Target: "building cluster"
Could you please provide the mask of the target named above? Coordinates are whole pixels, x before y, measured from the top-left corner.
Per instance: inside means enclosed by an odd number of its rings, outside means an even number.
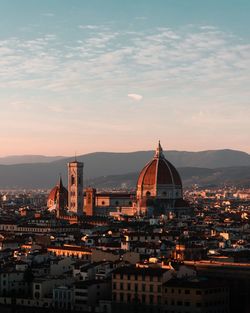
[[[181,215],[190,214],[189,204],[183,198],[183,193],[182,182],[179,174],[175,167],[165,158],[160,142],[159,143],[153,159],[146,164],[139,175],[136,188],[136,192],[113,192],[109,193],[97,192],[95,188],[86,188],[84,193],[83,186],[83,163],[76,161],[68,163],[68,191],[63,185],[61,178],[56,186],[51,191],[48,198],[48,208],[56,212],[57,217],[62,217],[69,215],[86,216],[107,215],[118,216],[122,215],[133,216],[156,216],[173,214],[176,216]]]
[[[0,190],[0,206],[1,208],[12,209],[18,209],[21,207],[25,207],[40,208],[45,206],[46,204],[47,198],[47,194],[46,190],[29,190],[31,191],[23,190],[22,191],[16,190]]]
[[[1,206],[0,213],[0,306],[21,309],[38,308],[42,311],[107,312],[191,313],[200,312],[210,313],[249,312],[250,302],[250,228],[249,222],[250,202],[248,198],[237,196],[234,190],[200,190],[196,188],[183,192],[181,179],[176,169],[165,158],[159,143],[154,157],[142,170],[139,176],[135,192],[102,192],[91,188],[83,189],[83,164],[77,161],[68,164],[68,190],[64,187],[61,179],[51,191],[47,201],[48,209],[35,209],[23,206],[17,207]]]

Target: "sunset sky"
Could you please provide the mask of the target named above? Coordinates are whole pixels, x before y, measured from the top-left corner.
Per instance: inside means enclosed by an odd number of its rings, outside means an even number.
[[[153,149],[160,138],[165,150],[183,150],[194,151],[212,149],[230,148],[250,152],[250,0],[236,0],[104,0],[0,0],[0,107],[1,111],[0,134],[0,156],[18,154],[70,155],[99,151],[129,151]]]

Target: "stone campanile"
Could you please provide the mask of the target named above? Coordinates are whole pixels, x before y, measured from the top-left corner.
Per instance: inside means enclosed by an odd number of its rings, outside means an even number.
[[[75,161],[68,163],[68,205],[69,211],[70,211],[77,214],[78,215],[82,215],[83,213],[83,163],[76,160]]]

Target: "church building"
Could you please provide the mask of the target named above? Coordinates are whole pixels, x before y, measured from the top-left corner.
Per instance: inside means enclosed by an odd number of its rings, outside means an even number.
[[[172,213],[179,215],[187,212],[188,203],[183,200],[183,191],[181,178],[176,168],[165,158],[160,142],[159,142],[153,159],[147,163],[140,173],[137,183],[136,199],[139,215],[154,215],[158,216],[164,214]]]
[[[83,191],[83,163],[76,161],[68,163],[68,213],[79,216],[84,215],[90,216],[95,215],[101,216],[106,215],[117,216],[122,215],[154,216],[169,215],[178,216],[191,214],[188,202],[183,199],[183,191],[181,178],[177,170],[165,157],[160,142],[159,142],[153,158],[144,166],[140,173],[137,181],[136,192],[99,192],[94,188],[88,188]],[[60,184],[52,189],[48,201],[48,207],[53,203],[56,207],[58,212],[62,212],[61,205],[65,205],[56,195],[56,189],[58,195],[62,187],[62,183],[60,179]],[[65,195],[65,187],[62,193]]]

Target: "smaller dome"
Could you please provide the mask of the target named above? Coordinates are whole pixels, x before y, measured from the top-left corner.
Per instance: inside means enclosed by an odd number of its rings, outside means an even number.
[[[68,190],[63,186],[61,178],[61,176],[58,183],[55,187],[54,186],[51,190],[48,197],[47,204],[48,208],[50,208],[55,205],[56,205],[58,200],[63,201],[65,207],[67,206],[68,198]]]

